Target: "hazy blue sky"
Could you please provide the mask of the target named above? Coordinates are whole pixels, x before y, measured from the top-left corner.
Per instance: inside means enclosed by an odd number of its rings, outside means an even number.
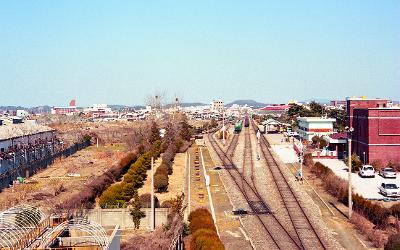
[[[208,102],[214,98],[221,98],[227,102],[237,99],[254,99],[265,102],[283,102],[294,97],[299,100],[313,98],[343,98],[347,96],[362,95],[400,99],[400,1],[371,0],[265,1],[215,1],[70,1],[23,1],[11,0],[0,2],[0,105],[56,105],[67,104],[70,98],[77,98],[77,105],[89,105],[93,103],[124,104],[142,104],[147,96],[159,91],[165,91],[169,97],[177,95],[187,102],[196,101]]]

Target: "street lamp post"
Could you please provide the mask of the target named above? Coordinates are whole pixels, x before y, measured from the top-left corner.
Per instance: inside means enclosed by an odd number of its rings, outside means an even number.
[[[349,182],[348,191],[348,202],[349,210],[348,215],[349,213],[349,219],[351,218],[352,214],[352,184],[351,178],[352,168],[351,149],[352,133],[354,130],[354,128],[350,127],[350,128],[346,126],[345,130],[347,131],[348,135],[348,184]]]
[[[363,154],[363,163],[366,164],[366,155],[364,151]]]

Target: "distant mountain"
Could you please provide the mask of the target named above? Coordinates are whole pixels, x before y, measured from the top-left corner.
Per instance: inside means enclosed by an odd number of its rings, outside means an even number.
[[[228,107],[230,107],[235,104],[242,106],[246,105],[251,106],[255,108],[260,108],[265,106],[268,104],[258,102],[253,100],[236,100],[234,101],[225,105]]]

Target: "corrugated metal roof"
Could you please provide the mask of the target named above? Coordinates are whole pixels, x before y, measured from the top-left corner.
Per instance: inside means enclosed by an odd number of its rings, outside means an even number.
[[[29,122],[28,123],[14,124],[9,124],[1,125],[0,128],[0,141],[1,141],[13,138],[36,134],[44,132],[54,131],[55,130],[49,127]]]

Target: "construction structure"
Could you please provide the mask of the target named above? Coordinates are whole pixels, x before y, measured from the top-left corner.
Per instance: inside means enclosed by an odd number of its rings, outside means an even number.
[[[60,212],[56,214],[47,214],[38,208],[28,205],[18,205],[0,213],[0,250],[38,249],[66,249],[73,250],[77,249],[84,250],[120,250],[120,238],[118,226],[109,233],[101,226],[93,223],[83,217],[74,217],[70,214]]]

